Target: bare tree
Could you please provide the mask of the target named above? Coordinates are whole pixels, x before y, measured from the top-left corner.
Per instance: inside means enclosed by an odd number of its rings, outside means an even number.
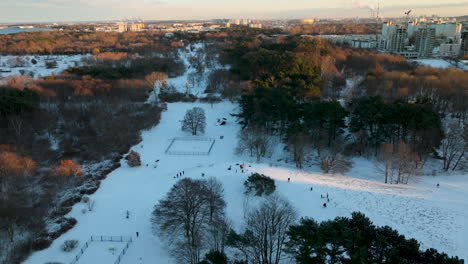
[[[393,145],[391,144],[383,144],[380,148],[377,158],[376,168],[378,172],[384,175],[384,183],[388,183],[389,179],[391,179],[393,174],[393,169],[394,169],[392,165],[393,163]]]
[[[199,131],[200,132],[203,133],[205,132],[206,122],[205,112],[202,108],[198,107],[194,107],[186,112],[184,119],[180,122],[182,122],[182,129],[183,131],[187,131],[192,133],[192,135],[197,135]]]
[[[223,252],[224,248],[224,243],[227,235],[229,231],[229,224],[225,216],[225,212],[226,204],[223,198],[224,194],[224,189],[221,182],[215,178],[211,177],[204,182],[208,191],[207,194],[207,201],[209,208],[209,230],[211,237],[210,243],[211,245],[211,250]]]
[[[19,144],[21,140],[22,129],[23,125],[23,118],[19,115],[13,115],[8,117],[9,123],[14,133],[17,145],[18,144]]]
[[[291,151],[293,155],[293,159],[296,165],[296,167],[301,169],[303,167],[303,163],[306,151],[310,144],[310,139],[308,135],[306,133],[302,132],[295,132],[295,133],[289,136],[287,141],[288,145],[291,149]]]
[[[266,133],[265,129],[255,126],[249,126],[240,131],[239,136],[239,141],[236,152],[241,153],[247,150],[251,156],[255,156],[258,162],[262,156],[263,157],[270,151],[271,145],[271,140],[270,136]]]
[[[376,164],[376,168],[378,172],[384,175],[385,183],[396,184],[402,183],[407,184],[410,178],[420,175],[422,173],[421,168],[422,163],[418,155],[410,150],[404,142],[399,142],[398,145],[390,144],[386,144],[382,145],[378,155],[378,163]]]
[[[50,174],[52,181],[51,181],[55,186],[58,192],[61,188],[68,189],[77,184],[83,175],[81,166],[77,163],[71,160],[61,160],[59,164],[51,168]]]
[[[149,84],[148,85],[153,89],[155,100],[156,103],[158,99],[158,93],[162,90],[167,86],[167,81],[168,77],[165,73],[161,72],[153,72],[145,77],[145,81]]]
[[[333,143],[331,147],[327,148],[319,149],[318,153],[319,157],[319,165],[324,173],[333,173],[331,174],[340,173],[344,173],[348,171],[352,166],[352,162],[345,157],[341,154],[343,150],[343,141]]]
[[[242,252],[248,260],[249,263],[268,264],[277,264],[281,261],[283,253],[283,246],[287,236],[287,232],[290,225],[294,224],[298,216],[296,211],[290,203],[286,199],[274,194],[269,196],[257,207],[248,212],[245,220],[246,224],[245,232],[236,238],[231,240],[230,246],[234,247]]]
[[[468,142],[466,142],[463,136],[464,134],[464,130],[467,130],[466,126],[464,129],[460,126],[459,122],[453,121],[455,122],[450,123],[447,129],[446,137],[442,140],[441,145],[441,152],[443,160],[443,168],[446,172],[450,169],[454,170],[458,167],[459,162],[465,154],[468,148]]]
[[[154,231],[162,237],[167,243],[174,257],[181,263],[188,263],[195,264],[199,262],[202,254],[210,244],[214,247],[222,248],[224,242],[223,233],[228,233],[222,229],[229,229],[225,221],[225,203],[223,199],[223,189],[221,183],[214,179],[206,180],[196,180],[185,178],[176,183],[171,189],[165,198],[159,201],[154,210],[152,220]],[[216,238],[216,242],[210,243],[213,238]]]

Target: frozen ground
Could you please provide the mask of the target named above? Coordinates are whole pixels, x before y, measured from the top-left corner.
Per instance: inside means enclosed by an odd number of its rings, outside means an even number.
[[[77,263],[78,264],[97,264],[95,263],[104,264],[114,264],[119,255],[125,246],[127,242],[101,242],[95,241],[91,243]],[[73,255],[78,250],[71,251],[69,254]]]
[[[444,68],[442,69],[449,68],[454,68],[454,66],[445,60],[441,59],[418,59],[414,60],[410,60],[424,66],[428,66],[436,68]]]
[[[168,148],[168,152],[166,153],[173,154],[181,154],[196,153],[201,155],[208,154],[215,140],[207,138],[198,138],[196,137],[192,139],[192,141],[190,137],[186,137],[182,138],[175,138],[172,142]]]
[[[73,255],[62,253],[59,248],[65,239],[77,239],[84,243],[91,235],[133,236],[134,241],[121,263],[127,264],[144,263],[174,263],[158,238],[152,234],[150,220],[153,207],[169,190],[176,181],[174,177],[178,172],[185,171],[185,177],[200,178],[203,172],[206,177],[217,177],[224,185],[228,216],[233,222],[235,228],[242,226],[243,206],[254,203],[256,198],[243,198],[243,183],[249,174],[257,170],[275,179],[278,192],[290,199],[302,216],[308,216],[320,220],[332,219],[337,216],[349,216],[354,211],[363,211],[375,224],[391,226],[406,236],[416,238],[425,247],[430,247],[468,259],[468,200],[466,199],[468,190],[468,175],[425,176],[408,185],[385,185],[375,172],[372,163],[363,159],[354,159],[354,169],[346,175],[323,175],[317,167],[309,167],[305,170],[297,170],[290,164],[267,161],[260,163],[253,163],[251,158],[234,155],[234,150],[236,146],[239,127],[229,114],[237,112],[237,105],[226,102],[222,102],[212,107],[208,104],[190,103],[178,103],[168,104],[168,110],[162,114],[162,118],[159,125],[143,133],[143,141],[132,149],[141,153],[143,167],[131,168],[122,160],[122,166],[110,174],[102,183],[100,189],[90,198],[95,202],[94,211],[83,214],[82,209],[87,207],[82,203],[75,205],[69,216],[77,218],[78,222],[75,227],[60,237],[47,249],[33,254],[25,263],[30,264],[41,264],[52,260],[67,263],[72,260]],[[180,121],[187,109],[197,106],[205,109],[207,117],[207,127],[205,136],[217,139],[209,156],[168,155],[164,153],[172,138],[191,136],[180,131]],[[238,170],[226,170],[229,166],[246,161],[247,170],[244,175]],[[89,252],[89,256],[100,262],[104,256],[99,250],[95,253]],[[321,208],[324,200],[319,196],[328,194],[331,200],[327,208]],[[217,118],[228,117],[226,126],[215,126]],[[130,218],[126,220],[125,211],[130,210]],[[287,178],[291,178],[291,183],[287,183]],[[141,235],[136,238],[137,230]],[[440,182],[440,188],[435,187]]]
[[[81,65],[81,59],[88,55],[52,55],[48,56],[34,55],[29,56],[0,56],[0,80],[3,78],[23,74],[33,78],[38,78],[61,73],[68,68],[77,66]],[[57,67],[48,69],[45,63],[49,61],[57,61]],[[33,64],[32,59],[37,60],[37,64]]]

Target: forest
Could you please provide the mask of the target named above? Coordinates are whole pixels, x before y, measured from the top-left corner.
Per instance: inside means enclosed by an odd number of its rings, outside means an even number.
[[[169,52],[176,47],[180,47],[180,43],[164,38],[160,33],[147,33],[129,32],[120,34],[116,32],[92,32],[60,31],[42,31],[40,32],[25,32],[14,34],[0,35],[0,54],[7,55],[24,55],[41,54],[45,55],[52,54],[56,55],[69,54],[97,54],[103,52],[125,52],[146,54],[146,53]]]
[[[0,239],[10,243],[1,243],[0,252],[10,252],[10,263],[19,263],[34,250],[46,249],[53,240],[74,226],[77,221],[72,218],[64,217],[71,209],[73,205],[98,189],[101,181],[111,171],[118,167],[121,156],[141,140],[141,131],[148,129],[157,124],[164,106],[147,100],[153,89],[156,82],[162,82],[169,76],[179,76],[184,70],[184,65],[170,53],[166,56],[141,56],[135,53],[100,53],[90,57],[81,68],[72,68],[61,74],[38,79],[33,79],[23,75],[10,78],[0,86],[0,186],[1,190],[0,205]],[[173,48],[167,43],[160,46],[168,45],[167,51]],[[96,164],[91,168],[87,168],[88,164]]]
[[[426,161],[430,158],[446,161],[445,171],[466,168],[467,128],[466,120],[468,92],[468,73],[457,69],[438,69],[423,67],[412,64],[401,57],[333,46],[318,38],[285,37],[281,39],[264,39],[249,42],[245,40],[223,51],[222,61],[231,65],[229,80],[221,94],[237,93],[242,110],[238,115],[244,127],[240,136],[239,152],[248,150],[257,160],[268,155],[272,137],[276,137],[285,143],[297,167],[302,168],[310,150],[316,152],[320,165],[325,172],[346,172],[351,165],[349,156],[366,156],[397,167],[386,168],[382,174],[388,175],[390,170],[398,172],[395,180],[389,181],[385,176],[385,181],[391,183],[407,183],[409,178],[420,174]],[[459,146],[454,146],[453,138],[460,138]],[[351,86],[349,80],[359,80]]]

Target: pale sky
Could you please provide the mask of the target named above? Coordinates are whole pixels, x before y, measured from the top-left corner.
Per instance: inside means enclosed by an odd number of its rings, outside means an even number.
[[[352,0],[232,0],[228,1],[220,0],[0,0],[0,23],[21,22],[54,22],[133,19],[140,18],[146,20],[204,19],[213,18],[298,18],[351,17],[370,17],[370,8],[376,8],[379,1],[382,16],[402,16],[405,11],[412,9],[415,16],[437,14],[441,16],[451,16],[468,15],[468,1],[444,0]]]

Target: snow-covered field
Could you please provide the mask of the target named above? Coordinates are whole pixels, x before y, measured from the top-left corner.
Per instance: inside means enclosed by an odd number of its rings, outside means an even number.
[[[192,103],[178,103],[168,104],[168,110],[162,114],[162,118],[159,125],[143,133],[143,141],[132,149],[141,153],[143,167],[131,168],[122,160],[122,167],[111,173],[103,182],[100,188],[91,198],[95,203],[94,210],[83,214],[82,209],[87,207],[82,203],[75,205],[69,216],[75,217],[79,222],[74,228],[54,241],[50,248],[33,254],[25,263],[40,264],[50,261],[70,262],[75,254],[60,252],[60,245],[67,239],[77,239],[83,242],[93,235],[133,236],[134,242],[121,262],[126,264],[143,263],[173,263],[158,237],[152,235],[150,219],[153,207],[169,190],[176,181],[175,175],[183,170],[186,177],[201,178],[203,173],[207,177],[216,177],[223,182],[226,196],[228,217],[233,221],[234,227],[238,228],[242,225],[243,206],[253,200],[243,198],[243,181],[254,171],[263,173],[275,179],[278,192],[290,199],[302,216],[308,216],[320,220],[332,219],[337,216],[348,216],[354,211],[362,211],[378,225],[389,225],[408,237],[413,237],[420,241],[424,247],[432,247],[463,258],[468,258],[468,203],[466,196],[468,189],[468,175],[424,176],[409,185],[385,185],[375,172],[372,163],[363,159],[355,159],[354,169],[346,175],[323,175],[315,165],[304,170],[297,170],[290,164],[275,162],[253,163],[251,158],[235,155],[234,150],[236,146],[239,127],[229,114],[238,111],[237,106],[226,101],[212,106],[208,104]],[[188,109],[197,105],[205,109],[207,117],[207,127],[205,136],[217,139],[209,156],[169,155],[164,154],[173,137],[191,136],[181,130],[179,121]],[[244,174],[237,170],[227,170],[228,167],[245,161],[248,169]],[[331,200],[327,208],[322,208],[323,200],[320,196],[328,194]],[[227,126],[218,126],[216,120],[223,117],[228,117]],[[130,219],[125,218],[126,210],[130,210]],[[93,253],[94,258],[99,259],[100,253]],[[287,183],[287,178],[291,178],[291,183]],[[136,238],[137,230],[141,235]],[[436,183],[440,183],[440,187],[436,188]]]
[[[210,151],[212,146],[215,142],[215,139],[206,138],[202,137],[187,137],[183,138],[174,138],[167,150],[167,154],[187,154],[208,155]]]
[[[0,80],[3,78],[23,74],[33,78],[38,78],[61,73],[65,70],[71,67],[79,66],[82,64],[81,59],[89,55],[55,55],[45,56],[41,55],[19,56],[13,56],[9,55],[7,56],[0,56]],[[48,68],[45,64],[54,60],[57,64],[56,67]],[[35,59],[36,64],[32,63]]]
[[[442,59],[417,59],[413,60],[410,60],[417,63],[423,66],[428,66],[436,68],[444,68],[442,69],[450,68],[454,68],[455,66],[451,64],[447,61]]]
[[[123,249],[127,243],[119,242],[92,242],[86,250],[82,257],[78,260],[77,264],[93,264],[97,263],[106,264],[114,264],[120,253]],[[75,251],[70,252],[74,253]]]

